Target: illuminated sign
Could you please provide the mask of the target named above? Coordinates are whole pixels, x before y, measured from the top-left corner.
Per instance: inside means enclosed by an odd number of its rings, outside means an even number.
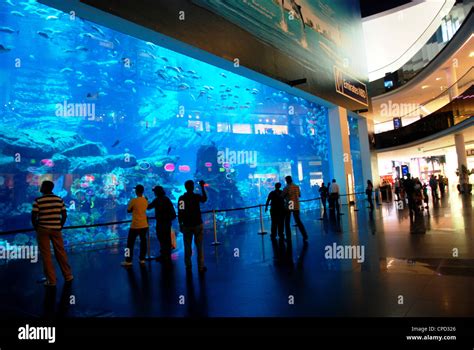
[[[368,106],[368,99],[367,88],[365,84],[361,82],[357,79],[350,76],[346,73],[339,69],[338,67],[334,66],[334,73],[335,79],[336,91],[341,94],[366,106]]]

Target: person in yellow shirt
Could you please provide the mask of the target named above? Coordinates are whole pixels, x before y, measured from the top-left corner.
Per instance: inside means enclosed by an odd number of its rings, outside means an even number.
[[[148,205],[147,199],[143,196],[144,192],[144,186],[139,184],[135,188],[135,192],[137,197],[130,200],[127,210],[128,213],[132,213],[132,221],[129,232],[127,242],[127,248],[125,252],[125,260],[122,264],[122,266],[127,267],[132,265],[132,262],[134,247],[137,236],[140,236],[140,257],[139,255],[140,264],[145,264],[145,259],[147,248],[146,236],[149,228],[146,212]]]

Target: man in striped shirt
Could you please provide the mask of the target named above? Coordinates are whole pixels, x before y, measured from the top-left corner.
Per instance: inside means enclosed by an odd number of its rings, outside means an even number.
[[[56,276],[51,253],[50,241],[52,242],[55,256],[66,282],[71,282],[73,277],[65,250],[61,231],[67,218],[67,212],[63,200],[59,197],[53,194],[54,183],[51,181],[43,181],[40,191],[43,195],[35,200],[33,204],[32,217],[32,224],[37,233],[37,240],[43,263],[44,271],[46,278],[45,286],[50,286],[54,287],[56,284]]]

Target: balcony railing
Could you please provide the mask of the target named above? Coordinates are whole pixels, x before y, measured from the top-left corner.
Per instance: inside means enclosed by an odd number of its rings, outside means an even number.
[[[431,62],[435,59],[448,44],[464,24],[469,22],[469,20],[472,16],[474,0],[463,0],[457,2],[448,14],[442,19],[441,24],[437,30],[422,48],[407,62],[399,69],[391,74],[394,85],[392,90],[402,86],[412,79],[418,74]],[[369,95],[373,97],[381,95],[390,90],[386,90],[384,83],[385,77],[369,83]]]
[[[454,118],[454,125],[462,121],[473,114],[473,107],[472,103],[466,103],[466,99],[462,100],[465,94],[469,95],[468,91],[474,83],[474,67],[471,67],[467,72],[452,85],[444,90],[437,96],[416,106],[411,110],[400,117],[401,125],[402,127],[406,127],[438,111],[451,111]],[[392,119],[384,122],[374,124],[375,132],[377,136],[390,131],[394,131],[394,123]]]
[[[393,130],[381,133],[375,135],[375,145],[377,149],[389,148],[407,144],[411,142],[417,141],[445,130],[461,123],[465,123],[468,119],[474,117],[474,85],[471,81],[470,87],[451,101],[450,103],[428,116],[406,126]]]

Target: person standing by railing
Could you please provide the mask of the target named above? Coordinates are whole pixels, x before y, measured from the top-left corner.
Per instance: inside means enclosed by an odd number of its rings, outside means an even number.
[[[326,206],[328,195],[328,187],[326,187],[324,183],[323,181],[322,185],[319,190],[319,193],[323,208],[324,212],[325,214],[326,212]]]
[[[127,242],[127,249],[125,255],[125,260],[120,264],[125,267],[132,266],[134,247],[137,236],[140,236],[140,251],[139,260],[141,265],[145,265],[145,260],[147,249],[147,237],[146,237],[149,227],[146,212],[148,205],[147,199],[143,196],[144,192],[144,186],[139,184],[134,188],[137,197],[130,200],[127,210],[128,213],[132,213],[132,221],[129,232]]]
[[[338,184],[337,184],[335,179],[333,179],[331,184],[329,188],[329,193],[330,199],[333,205],[333,211],[335,207],[335,209],[337,213],[337,215],[340,215],[340,203],[339,205],[340,190]]]
[[[192,252],[192,244],[193,236],[197,251],[198,263],[198,272],[203,273],[208,270],[204,264],[203,231],[203,222],[201,214],[200,204],[207,202],[207,195],[204,187],[205,183],[203,180],[199,181],[202,194],[194,193],[194,181],[188,179],[185,184],[186,193],[178,198],[178,217],[181,233],[182,231],[184,237],[185,257],[185,263],[187,272],[191,272],[192,266],[191,258]]]
[[[176,213],[173,205],[167,196],[162,186],[156,186],[152,189],[156,197],[148,206],[147,209],[155,209],[156,227],[156,234],[160,244],[160,251],[161,255],[155,259],[162,263],[166,267],[171,267],[171,249],[172,251],[171,232],[172,222],[176,217]]]
[[[294,184],[291,176],[286,176],[285,178],[287,185],[283,191],[282,195],[286,199],[287,205],[287,211],[285,217],[285,227],[287,242],[291,242],[291,216],[292,212],[296,223],[303,237],[304,242],[307,243],[308,239],[308,235],[304,226],[300,218],[300,203],[299,198],[301,195],[299,186]]]
[[[271,205],[270,213],[271,217],[271,238],[272,240],[276,239],[277,233],[281,241],[284,239],[284,231],[285,207],[283,195],[283,191],[281,189],[281,183],[277,182],[275,185],[275,190],[271,191],[268,196],[265,207],[265,212],[267,212],[269,204]]]
[[[50,242],[52,242],[56,258],[66,282],[71,282],[73,277],[65,250],[61,231],[67,219],[67,214],[65,204],[61,198],[53,194],[54,184],[52,181],[43,181],[40,188],[42,196],[34,200],[31,219],[33,226],[37,233],[37,239],[39,250],[41,254],[43,262],[43,266],[46,279],[44,285],[48,287],[56,287],[56,276],[54,266],[52,260]]]
[[[367,186],[366,191],[367,199],[369,203],[369,207],[372,212],[374,210],[373,197],[373,185],[371,181],[369,180],[367,180]]]

